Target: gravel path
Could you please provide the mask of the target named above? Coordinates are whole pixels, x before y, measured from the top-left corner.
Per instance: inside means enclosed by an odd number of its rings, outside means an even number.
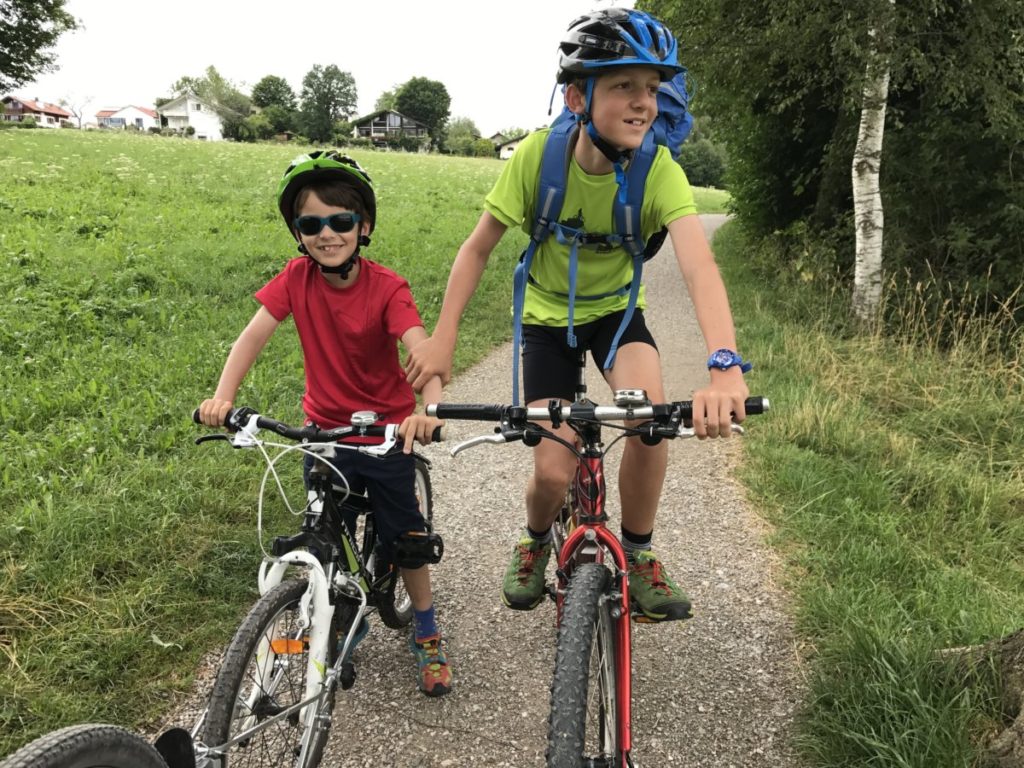
[[[325,767],[360,768],[367,765],[412,768],[459,766],[542,766],[544,758],[549,687],[554,661],[555,611],[550,601],[529,613],[509,611],[499,602],[501,575],[524,516],[522,496],[531,465],[530,451],[520,444],[479,447],[451,459],[446,448],[460,439],[489,431],[486,424],[450,421],[446,443],[424,449],[432,463],[436,524],[446,541],[446,556],[434,571],[436,603],[455,677],[455,691],[435,701],[418,694],[406,636],[384,628],[378,620],[355,654],[358,678],[352,690],[339,694]],[[777,564],[764,542],[767,527],[745,501],[730,472],[742,455],[740,441],[674,441],[655,536],[655,548],[694,601],[695,619],[658,625],[634,625],[634,759],[638,766],[744,767],[796,768],[789,740],[795,708],[802,694],[798,657],[785,595],[774,581]],[[673,257],[667,250],[647,265],[648,321],[661,346],[669,399],[683,399],[706,380],[702,339]],[[509,399],[510,345],[504,346],[450,384],[444,398],[451,402],[497,402]],[[613,531],[618,529],[617,448],[609,459],[607,472]],[[600,402],[609,400],[605,385],[592,382],[590,395]],[[710,233],[725,220],[723,216],[705,216],[705,229]],[[755,417],[749,439],[757,439]]]

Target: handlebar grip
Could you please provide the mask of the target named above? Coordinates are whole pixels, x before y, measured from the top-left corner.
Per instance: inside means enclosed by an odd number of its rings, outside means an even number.
[[[443,427],[439,426],[433,430],[431,438],[432,442],[439,442],[443,440]]]
[[[191,417],[192,421],[196,424],[201,424],[200,416],[200,412],[198,408],[193,410]]]
[[[744,406],[746,414],[751,415],[756,415],[766,413],[770,408],[770,404],[768,398],[759,396],[754,396],[745,400]]]
[[[491,405],[464,405],[440,403],[428,406],[427,413],[442,419],[456,419],[490,421],[500,421],[509,407],[497,404]]]

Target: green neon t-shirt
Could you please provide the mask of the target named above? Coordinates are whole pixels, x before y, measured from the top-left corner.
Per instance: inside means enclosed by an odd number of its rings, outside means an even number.
[[[529,234],[532,228],[544,144],[549,131],[545,129],[527,136],[519,145],[484,202],[484,208],[508,227],[520,227]],[[627,307],[628,295],[618,295],[586,300],[579,297],[607,294],[629,285],[633,275],[632,260],[624,249],[602,246],[603,250],[579,248],[574,325],[590,322]],[[525,293],[523,323],[560,327],[568,326],[569,248],[550,235],[538,248],[531,267],[532,280]],[[692,192],[684,172],[665,147],[659,147],[648,174],[641,211],[641,228],[645,240],[678,217],[697,214]],[[597,234],[613,232],[612,214],[614,198],[618,190],[614,173],[590,175],[584,172],[573,157],[570,163],[563,207],[558,219],[561,224]],[[645,307],[644,291],[641,286],[637,307]]]

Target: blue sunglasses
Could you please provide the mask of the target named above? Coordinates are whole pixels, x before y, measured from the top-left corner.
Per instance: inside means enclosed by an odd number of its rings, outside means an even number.
[[[312,215],[305,215],[297,217],[293,223],[296,229],[302,234],[308,236],[318,235],[322,231],[323,227],[327,226],[336,233],[349,233],[361,219],[361,215],[354,213],[339,213],[324,217]]]

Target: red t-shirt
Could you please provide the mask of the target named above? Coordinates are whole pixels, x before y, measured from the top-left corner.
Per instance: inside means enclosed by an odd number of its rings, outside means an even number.
[[[306,386],[302,407],[309,419],[326,429],[349,423],[353,411],[370,410],[378,413],[383,423],[399,423],[415,410],[415,396],[399,360],[397,342],[406,331],[422,323],[406,280],[384,267],[361,257],[359,277],[352,286],[340,289],[329,284],[311,258],[299,257],[290,261],[283,271],[257,292],[254,297],[278,320],[283,321],[290,313],[294,318],[304,355]]]

